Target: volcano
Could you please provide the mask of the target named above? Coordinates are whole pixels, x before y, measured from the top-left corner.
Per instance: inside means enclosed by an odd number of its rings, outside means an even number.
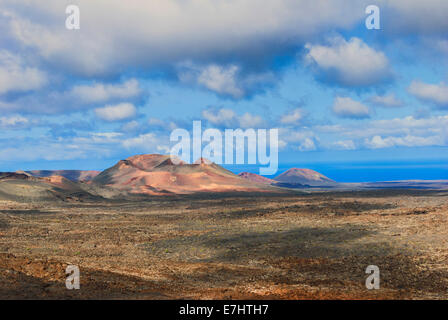
[[[319,187],[333,186],[338,183],[316,171],[309,169],[292,168],[274,178],[278,185],[291,186],[297,185]]]
[[[240,177],[218,165],[206,159],[198,159],[195,163],[191,164],[186,163],[177,158],[174,164],[170,155],[149,154],[147,155],[137,155],[120,161],[115,165],[96,176],[91,182],[92,185],[103,186],[133,194],[163,195],[166,194],[187,194],[199,192],[216,192],[265,191],[270,188],[265,185],[249,181]]]

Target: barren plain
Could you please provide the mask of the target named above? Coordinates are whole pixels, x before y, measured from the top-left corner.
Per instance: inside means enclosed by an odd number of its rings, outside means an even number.
[[[371,190],[355,192],[291,192],[277,195],[243,193],[233,194],[150,197],[133,201],[103,200],[30,202],[0,201],[0,299],[7,299],[448,299],[448,191],[402,190]],[[65,286],[65,268],[69,263],[80,267],[81,290],[67,290]],[[367,265],[377,265],[380,270],[381,284],[379,290],[367,290],[365,285]]]

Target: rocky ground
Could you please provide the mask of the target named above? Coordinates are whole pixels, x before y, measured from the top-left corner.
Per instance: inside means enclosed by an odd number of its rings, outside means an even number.
[[[384,190],[382,191],[301,193],[282,195],[237,195],[168,197],[152,198],[145,201],[122,202],[116,201],[75,203],[57,202],[23,203],[8,201],[0,201],[0,298],[9,299],[230,299],[448,299],[448,191],[412,191]],[[65,286],[65,269],[68,264],[79,265],[81,276],[81,290],[67,290]],[[378,265],[381,281],[379,290],[367,290],[365,285],[367,265]]]

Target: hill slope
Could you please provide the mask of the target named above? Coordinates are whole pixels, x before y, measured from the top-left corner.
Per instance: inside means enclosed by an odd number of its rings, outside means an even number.
[[[74,182],[60,176],[54,176],[43,178],[35,177],[25,173],[9,172],[0,172],[0,199],[4,200],[21,201],[27,202],[30,201],[51,201],[55,200],[70,201],[80,201],[99,198],[86,191],[82,186],[82,184]]]
[[[155,195],[172,194],[186,194],[198,192],[206,192],[263,191],[270,187],[248,181],[221,167],[205,159],[200,159],[193,164],[187,164],[182,162],[178,165],[173,164],[169,155],[150,154],[148,155],[138,155],[120,161],[112,167],[104,171],[93,179],[91,185],[104,186],[124,191],[133,194],[144,194]]]
[[[42,177],[61,176],[69,180],[74,181],[89,181],[91,180],[100,173],[100,171],[88,170],[34,170],[30,171],[26,171],[23,173],[29,174],[36,177]]]
[[[294,186],[292,185],[314,186],[314,187],[321,186],[327,186],[336,185],[337,183],[329,178],[311,169],[306,169],[292,168],[274,178],[275,181],[282,185],[289,185]]]
[[[248,172],[242,172],[237,175],[240,177],[255,183],[267,184],[270,185],[275,183],[275,181],[273,180],[260,175]]]

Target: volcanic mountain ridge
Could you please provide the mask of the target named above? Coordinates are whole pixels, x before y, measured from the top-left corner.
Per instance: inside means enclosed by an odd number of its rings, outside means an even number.
[[[230,192],[251,191],[255,192],[266,191],[272,191],[270,187],[259,183],[255,183],[242,178],[214,163],[204,158],[198,159],[195,163],[191,164],[186,163],[177,158],[174,164],[170,155],[150,154],[147,155],[137,155],[120,161],[112,167],[102,172],[91,181],[92,185],[109,187],[133,194],[161,195],[166,194],[188,194],[198,192]]]

